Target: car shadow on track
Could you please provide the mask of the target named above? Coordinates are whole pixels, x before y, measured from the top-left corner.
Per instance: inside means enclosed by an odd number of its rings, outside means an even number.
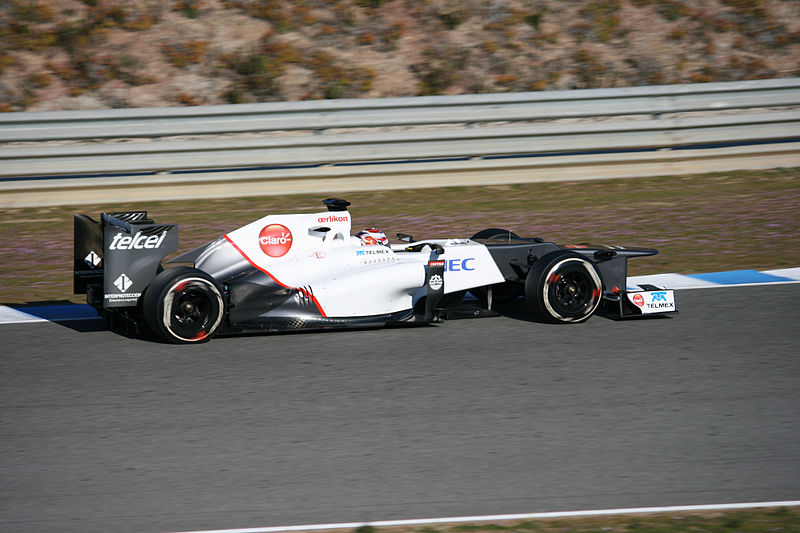
[[[491,311],[495,316],[501,316],[517,320],[534,323],[547,324],[545,322],[534,315],[530,310],[525,302],[524,298],[520,297],[510,301],[493,304]],[[479,312],[486,309],[477,300],[465,300],[462,304],[462,308],[468,311],[473,310],[475,318],[480,318]],[[473,318],[467,315],[450,318]]]
[[[494,305],[492,310],[498,315],[516,320],[533,323],[552,325],[552,323],[543,320],[534,315],[525,302],[524,298],[520,297],[508,302],[501,303]],[[645,320],[660,320],[673,318],[673,315],[655,315],[629,316],[621,317],[618,311],[615,312],[601,304],[600,308],[593,315],[607,320],[616,321]]]

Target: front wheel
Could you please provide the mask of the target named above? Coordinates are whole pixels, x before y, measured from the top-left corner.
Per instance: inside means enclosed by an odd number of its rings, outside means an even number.
[[[146,323],[156,335],[167,342],[178,343],[187,343],[200,342],[211,338],[218,330],[222,322],[225,308],[220,288],[214,279],[203,271],[188,267],[179,267],[164,271],[156,276],[143,294],[142,309]]]
[[[600,304],[602,292],[602,282],[596,267],[589,259],[575,252],[559,250],[547,254],[535,262],[528,275],[525,284],[525,296],[530,309],[539,318],[550,323],[573,323],[585,321],[594,313]]]

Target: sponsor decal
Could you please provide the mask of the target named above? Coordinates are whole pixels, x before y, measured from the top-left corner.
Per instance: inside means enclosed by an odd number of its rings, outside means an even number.
[[[474,264],[475,258],[467,258],[463,259],[451,259],[446,261],[446,270],[451,272],[462,271],[474,271],[475,269]]]
[[[671,293],[668,294],[668,291],[656,291],[649,293],[651,297],[650,301],[647,305],[648,310],[655,312],[658,311],[669,311],[675,309],[674,299]]]
[[[280,224],[270,224],[262,229],[259,235],[259,244],[263,252],[270,257],[282,257],[289,251],[292,245],[292,235],[289,229]]]
[[[657,291],[647,291],[632,293],[628,293],[628,299],[634,304],[641,309],[642,314],[671,312],[676,310],[673,290],[659,290]]]
[[[428,284],[431,289],[435,291],[440,290],[443,286],[443,280],[441,276],[437,274],[435,274],[429,278]]]
[[[391,253],[390,250],[384,247],[376,247],[372,248],[359,249],[355,251],[357,256],[378,255],[388,254]]]
[[[317,251],[310,254],[309,257],[313,259],[322,259],[326,258],[326,253],[321,251]]]
[[[90,251],[88,255],[84,258],[84,262],[91,268],[96,268],[102,260],[94,251]]]
[[[160,247],[168,231],[164,231],[159,235],[145,235],[141,232],[137,232],[134,236],[127,235],[123,232],[115,234],[109,247],[110,250],[156,249]]]
[[[114,281],[114,285],[124,294],[131,286],[133,282],[124,272]]]
[[[343,222],[349,222],[349,215],[334,215],[332,214],[327,216],[317,218],[319,223]]]
[[[428,264],[429,267],[445,267],[446,265],[446,261],[442,260],[437,260],[433,261],[429,261]]]
[[[141,295],[141,293],[127,293],[123,294],[105,294],[104,297],[107,300],[117,302],[127,302],[129,303],[137,301]]]

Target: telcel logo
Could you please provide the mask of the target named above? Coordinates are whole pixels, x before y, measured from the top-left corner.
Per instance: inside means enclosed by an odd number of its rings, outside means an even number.
[[[280,224],[270,224],[262,229],[259,235],[259,244],[263,252],[270,257],[280,257],[286,254],[290,249],[292,245],[292,235],[289,229]]]
[[[475,267],[471,264],[475,261],[475,258],[466,258],[464,259],[450,259],[446,261],[446,270],[451,272],[458,271],[474,271]]]
[[[168,231],[164,231],[159,235],[153,235],[147,236],[142,234],[142,232],[138,232],[133,236],[129,236],[122,233],[115,234],[109,247],[110,250],[122,250],[145,249],[156,249],[160,247]]]

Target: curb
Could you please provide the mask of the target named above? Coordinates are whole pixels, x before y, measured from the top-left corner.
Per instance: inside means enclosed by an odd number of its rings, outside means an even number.
[[[746,286],[764,284],[800,283],[800,268],[790,268],[784,269],[763,271],[747,270],[728,271],[712,273],[683,275],[672,273],[627,277],[628,289],[636,289],[638,285],[649,284],[668,289],[687,289],[740,286]]]
[[[659,287],[679,290],[703,288],[748,286],[752,285],[773,284],[800,283],[800,267],[784,269],[763,271],[749,270],[728,271],[712,273],[684,275],[672,273],[627,277],[628,290],[634,290],[645,284],[654,285]],[[0,324],[11,324],[45,322],[64,322],[78,320],[92,320],[100,318],[92,307],[86,304],[65,304],[65,305],[18,307],[0,306]]]
[[[495,522],[499,521],[589,517],[616,515],[665,513],[707,511],[717,511],[783,507],[794,507],[800,505],[800,501],[776,501],[772,502],[742,503],[656,507],[629,508],[557,512],[460,517],[382,521],[358,523],[346,523],[269,527],[191,531],[186,531],[181,533],[283,533],[305,531],[344,530],[352,530],[367,526],[375,528],[382,527],[417,526],[440,524],[459,524],[478,522]]]

